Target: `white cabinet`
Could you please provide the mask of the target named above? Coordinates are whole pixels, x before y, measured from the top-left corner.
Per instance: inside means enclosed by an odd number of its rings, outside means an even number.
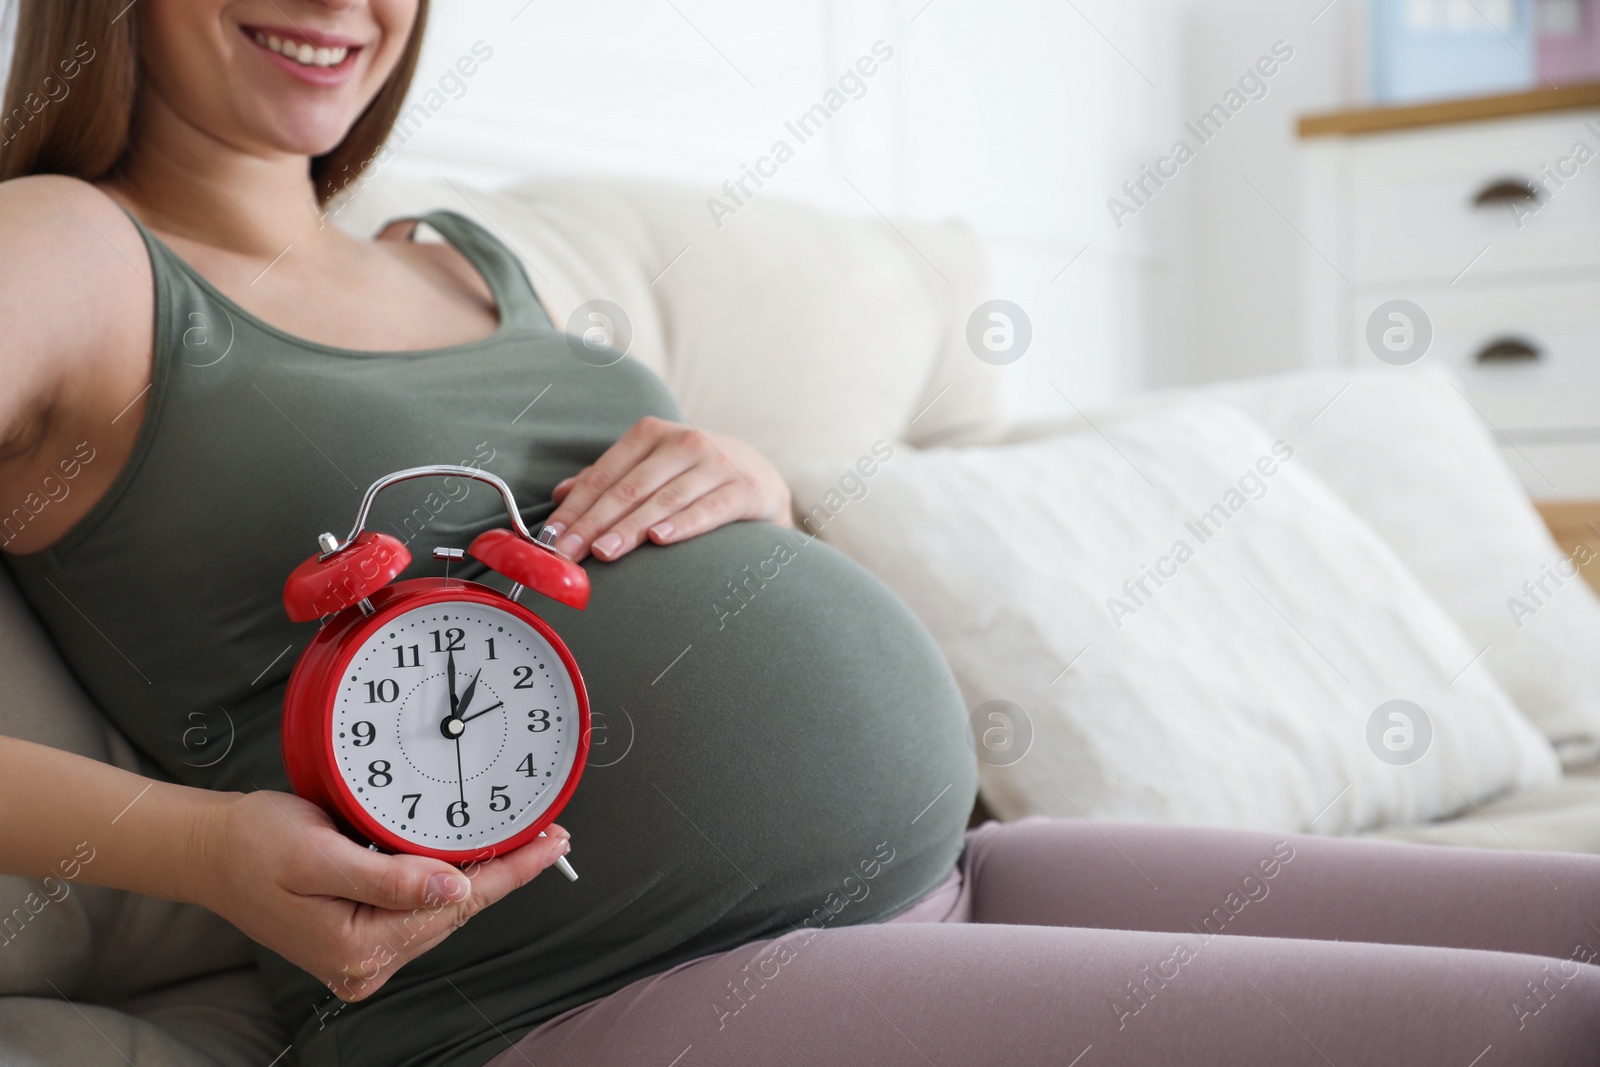
[[[1407,300],[1420,309],[1432,341],[1423,360],[1448,365],[1460,376],[1469,399],[1492,426],[1508,459],[1534,495],[1550,499],[1600,497],[1600,107],[1395,130],[1314,137],[1304,141],[1308,302],[1304,336],[1313,364],[1376,365],[1380,360],[1369,344],[1369,320],[1389,301]]]

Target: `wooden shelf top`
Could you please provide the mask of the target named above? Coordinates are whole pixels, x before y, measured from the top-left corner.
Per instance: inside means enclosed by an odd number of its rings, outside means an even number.
[[[1360,134],[1472,122],[1548,112],[1600,107],[1600,81],[1554,89],[1543,89],[1409,105],[1354,109],[1303,116],[1298,123],[1299,136],[1303,138]]]

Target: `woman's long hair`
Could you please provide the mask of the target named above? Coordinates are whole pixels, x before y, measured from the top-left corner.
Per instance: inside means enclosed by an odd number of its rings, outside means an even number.
[[[0,121],[0,180],[40,173],[57,173],[92,181],[111,175],[125,162],[130,144],[139,77],[133,5],[125,0],[18,0],[15,42]],[[398,115],[416,69],[430,0],[419,0],[416,22],[396,68],[341,142],[328,153],[311,159],[311,175],[322,204],[359,176],[382,147]]]

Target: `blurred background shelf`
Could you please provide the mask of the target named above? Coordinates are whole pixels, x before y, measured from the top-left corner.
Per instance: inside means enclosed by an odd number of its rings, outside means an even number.
[[[1445,125],[1568,110],[1600,108],[1600,80],[1562,87],[1527,90],[1413,104],[1350,108],[1304,116],[1298,121],[1298,132],[1303,138],[1368,133]]]

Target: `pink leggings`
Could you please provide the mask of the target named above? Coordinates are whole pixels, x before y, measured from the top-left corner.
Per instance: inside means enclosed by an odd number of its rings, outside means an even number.
[[[546,1022],[494,1060],[492,1067],[680,1067],[865,1064],[922,1067],[1148,1064],[1437,1064],[1458,1067],[1600,1065],[1600,858],[1570,854],[1499,852],[1206,829],[1033,819],[972,830],[956,873],[909,911],[886,924],[801,931],[683,964]]]

